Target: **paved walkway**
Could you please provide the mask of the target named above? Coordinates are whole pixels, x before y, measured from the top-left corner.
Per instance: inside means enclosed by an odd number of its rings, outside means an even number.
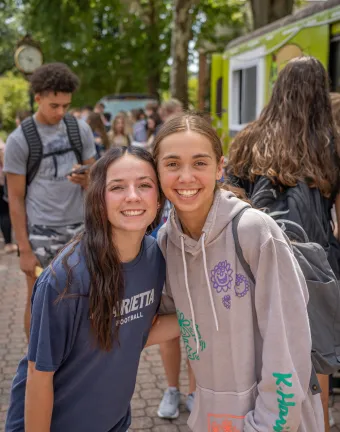
[[[0,432],[4,432],[4,423],[8,406],[9,393],[12,379],[20,359],[25,354],[26,344],[23,329],[23,316],[26,293],[24,279],[18,268],[18,259],[14,256],[7,256],[2,253],[2,245],[0,240]],[[132,402],[133,421],[131,431],[136,432],[190,432],[186,425],[188,414],[185,410],[183,397],[180,419],[172,421],[162,420],[157,417],[157,409],[164,390],[167,386],[158,347],[150,347],[143,352],[139,369],[135,393]],[[188,382],[185,370],[185,361],[183,360],[181,376],[181,391],[186,395]],[[334,409],[334,417],[339,427],[332,428],[332,432],[340,432],[340,398]]]

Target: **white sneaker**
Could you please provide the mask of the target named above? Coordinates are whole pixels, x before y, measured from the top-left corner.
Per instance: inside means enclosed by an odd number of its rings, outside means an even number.
[[[186,406],[187,410],[191,413],[193,409],[194,405],[195,397],[195,391],[187,396],[186,402]]]
[[[158,417],[168,419],[174,419],[178,418],[179,414],[180,394],[179,390],[177,389],[168,388],[164,393],[163,398],[161,402],[157,413]]]
[[[329,426],[330,428],[334,426],[335,426],[335,422],[334,418],[332,414],[332,408],[328,408],[329,418]]]

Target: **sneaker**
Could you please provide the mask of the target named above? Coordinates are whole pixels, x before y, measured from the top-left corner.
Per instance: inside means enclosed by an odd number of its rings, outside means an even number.
[[[186,405],[187,410],[191,413],[193,409],[194,405],[195,397],[195,391],[187,396]]]
[[[7,244],[4,246],[4,250],[6,254],[10,254],[18,251],[16,250],[18,249],[16,244]]]
[[[332,408],[330,408],[328,409],[329,413],[329,426],[331,429],[334,425],[335,427],[336,422],[335,424],[335,420],[332,413]]]
[[[163,398],[161,402],[157,413],[158,417],[168,419],[174,419],[178,418],[179,414],[180,394],[179,389],[168,388],[164,393]]]

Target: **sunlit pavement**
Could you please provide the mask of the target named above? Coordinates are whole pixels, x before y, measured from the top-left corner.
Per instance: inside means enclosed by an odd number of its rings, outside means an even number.
[[[5,255],[2,251],[2,244],[0,239],[0,432],[4,432],[4,425],[8,404],[11,382],[19,361],[26,351],[26,343],[23,328],[23,317],[26,294],[24,278],[18,268],[18,258],[14,255]],[[157,415],[157,409],[165,388],[166,383],[164,371],[159,353],[158,347],[151,347],[143,352],[140,364],[135,392],[132,402],[133,423],[130,430],[134,432],[188,432],[189,430],[186,425],[188,414],[185,409],[185,396],[187,392],[188,380],[185,369],[185,360],[182,361],[181,384],[182,400],[180,417],[176,420],[170,421],[159,419]],[[332,432],[340,431],[340,396],[337,396],[333,412],[334,418],[338,426],[332,427]]]

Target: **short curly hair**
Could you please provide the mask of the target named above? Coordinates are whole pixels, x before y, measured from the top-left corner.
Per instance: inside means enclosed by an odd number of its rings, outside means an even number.
[[[66,64],[62,63],[49,63],[37,68],[30,78],[31,87],[34,94],[51,92],[58,93],[58,92],[65,93],[74,93],[79,86],[79,80],[77,76],[72,72]]]

